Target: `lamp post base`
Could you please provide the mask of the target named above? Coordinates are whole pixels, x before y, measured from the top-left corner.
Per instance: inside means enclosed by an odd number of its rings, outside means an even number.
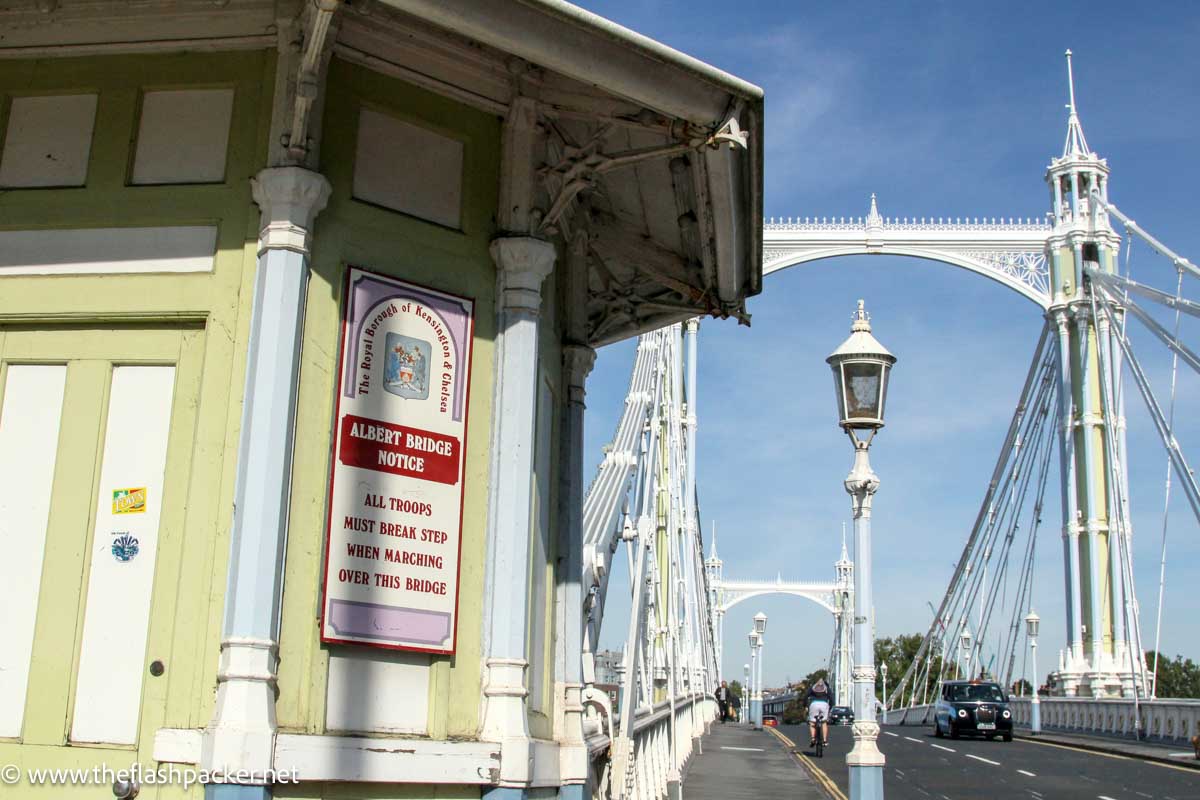
[[[1035,697],[1031,703],[1031,734],[1036,735],[1041,732],[1041,726],[1040,705],[1035,693]]]
[[[883,800],[884,795],[883,784],[883,766],[850,765],[849,770],[849,800]]]

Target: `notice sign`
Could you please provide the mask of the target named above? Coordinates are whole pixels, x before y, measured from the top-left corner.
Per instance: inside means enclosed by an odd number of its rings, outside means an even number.
[[[348,269],[329,510],[322,633],[322,641],[444,653],[454,653],[461,535],[467,402],[473,331],[473,301],[355,268]]]

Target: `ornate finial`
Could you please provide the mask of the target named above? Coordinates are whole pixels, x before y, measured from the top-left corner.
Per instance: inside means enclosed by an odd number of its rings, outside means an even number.
[[[1065,54],[1067,61],[1069,88],[1069,94],[1070,102],[1068,106],[1072,114],[1076,113],[1073,79],[1072,60],[1072,50],[1066,49]]]
[[[843,562],[849,562],[846,539],[846,526],[844,520],[842,523],[842,545],[840,561]]]
[[[882,228],[883,224],[883,220],[877,209],[876,196],[873,192],[870,199],[870,207],[868,216],[866,222],[868,228]]]
[[[1075,100],[1072,61],[1072,51],[1068,49],[1065,54],[1067,60],[1069,92],[1069,103],[1067,107],[1069,111],[1068,130],[1063,153],[1063,157],[1078,156],[1088,156],[1091,152],[1087,144],[1078,115]]]
[[[870,332],[871,330],[869,313],[865,311],[865,301],[859,298],[858,303],[857,310],[852,318],[853,322],[851,332]]]

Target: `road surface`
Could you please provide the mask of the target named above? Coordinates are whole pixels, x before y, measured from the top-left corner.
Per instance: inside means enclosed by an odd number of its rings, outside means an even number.
[[[1024,800],[1200,800],[1200,770],[1057,746],[1045,742],[1017,739],[1009,743],[965,738],[957,740],[935,738],[929,728],[886,726],[878,744],[888,760],[885,768],[885,797],[889,800],[998,800],[1013,798]],[[848,795],[848,773],[844,758],[851,745],[850,728],[842,726],[831,728],[830,743],[823,758],[816,760],[808,746],[807,727],[783,726],[778,730],[797,745],[798,757],[818,767],[843,795]]]

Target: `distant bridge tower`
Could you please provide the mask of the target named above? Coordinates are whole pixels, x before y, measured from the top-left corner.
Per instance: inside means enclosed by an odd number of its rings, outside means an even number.
[[[714,528],[709,557],[705,560],[704,565],[709,594],[709,604],[716,662],[716,671],[718,683],[723,677],[723,623],[725,611],[724,606],[722,584],[723,562],[717,555],[716,546],[716,533],[714,524]]]
[[[844,527],[840,559],[835,563],[836,585],[834,596],[835,637],[834,656],[830,665],[830,671],[834,682],[835,704],[839,706],[850,706],[851,673],[852,667],[852,639],[854,608],[854,565],[848,556]]]
[[[1067,134],[1061,158],[1052,159],[1045,176],[1050,189],[1052,230],[1046,241],[1046,257],[1049,265],[1051,301],[1046,313],[1058,338],[1061,387],[1059,392],[1061,483],[1068,647],[1060,656],[1057,686],[1065,695],[1131,696],[1145,669],[1140,646],[1131,657],[1130,641],[1140,645],[1138,631],[1127,632],[1126,620],[1137,620],[1130,578],[1128,479],[1126,470],[1124,401],[1121,384],[1121,351],[1105,317],[1095,319],[1091,283],[1083,278],[1088,268],[1112,274],[1117,272],[1121,238],[1111,228],[1106,210],[1091,197],[1108,198],[1109,165],[1088,147],[1075,105],[1071,53],[1067,51],[1070,100]]]

